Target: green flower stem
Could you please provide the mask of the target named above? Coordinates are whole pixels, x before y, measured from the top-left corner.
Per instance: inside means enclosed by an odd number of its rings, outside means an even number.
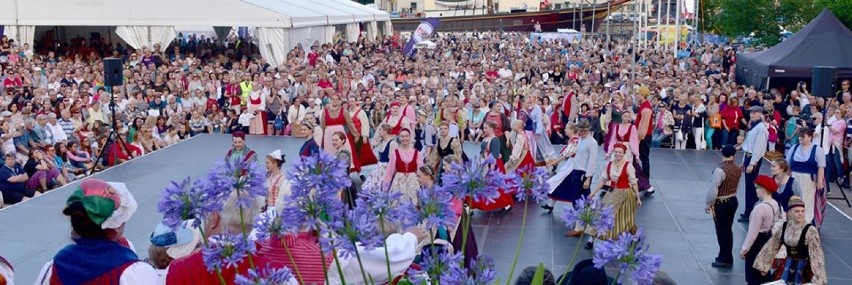
[[[359,264],[360,269],[362,274],[363,280],[364,283],[368,282],[367,274],[366,273],[361,260],[360,254],[357,249],[357,245],[353,242],[353,245],[356,247],[355,254]]]
[[[524,204],[523,215],[520,233],[519,234],[519,238],[516,246],[512,264],[510,268],[509,275],[507,279],[506,285],[508,285],[512,282],[513,273],[517,263],[517,260],[520,254],[520,250],[523,240],[526,222],[528,203],[529,199],[525,199]]]
[[[562,275],[559,280],[556,284],[563,284],[564,280],[564,279],[570,271],[574,263],[576,257],[580,248],[582,241],[585,236],[585,232],[588,226],[589,225],[584,225],[581,234],[573,252],[573,253],[565,272]]]
[[[249,241],[247,229],[244,217],[244,210],[242,206],[239,207],[240,220],[241,230],[244,240]],[[248,257],[249,265],[256,271],[258,270],[257,269],[253,261],[252,255],[248,253]],[[255,281],[259,281],[256,278]]]
[[[387,271],[388,277],[388,281],[389,283],[393,279],[391,271],[389,256],[387,244],[387,240],[386,242],[387,237],[384,237],[385,230],[384,219],[384,215],[382,214],[383,215],[379,215],[379,221],[382,233],[383,239],[384,252],[386,261]]]
[[[618,280],[620,277],[622,273],[620,270],[619,272],[613,280],[611,284],[609,285],[617,285]]]
[[[462,231],[462,240],[461,249],[456,249],[461,251],[463,256],[461,260],[461,268],[465,268],[465,264],[467,256],[466,246],[468,241],[468,237],[470,224],[470,216],[465,208],[464,204],[463,202],[462,208],[461,225],[463,226]]]
[[[202,238],[202,240],[205,247],[208,247],[208,238],[203,229],[204,225],[202,225],[198,228]],[[216,274],[221,284],[222,285],[228,285],[223,276],[221,270],[217,268],[218,269],[215,269]]]
[[[344,274],[338,258],[336,250],[332,250],[332,255],[333,253],[335,265],[339,274],[341,280],[341,284],[345,285],[347,284],[345,280]]]
[[[304,281],[303,277],[302,277],[294,259],[285,240],[284,241],[283,237],[279,237],[281,243],[283,247],[284,248],[289,260],[292,265],[298,280],[299,280],[299,284],[306,284]]]
[[[321,243],[318,243],[318,245],[320,249],[321,262],[322,262],[324,276],[325,280],[325,284],[328,285],[330,284],[330,281],[328,276],[328,272],[327,265],[325,260],[325,256],[322,245]]]

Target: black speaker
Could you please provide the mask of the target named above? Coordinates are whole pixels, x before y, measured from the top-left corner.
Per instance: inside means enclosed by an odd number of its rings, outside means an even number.
[[[834,93],[836,76],[836,67],[820,66],[813,67],[812,81],[811,88],[812,88],[811,92],[814,96],[821,97],[833,97]]]
[[[117,58],[106,58],[103,60],[104,72],[104,82],[105,86],[119,86],[123,85],[123,64],[121,59]]]

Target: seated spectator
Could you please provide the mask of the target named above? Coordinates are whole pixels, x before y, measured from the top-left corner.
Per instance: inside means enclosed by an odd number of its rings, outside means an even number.
[[[66,157],[68,161],[72,167],[78,169],[82,169],[84,172],[92,168],[94,162],[90,154],[86,151],[82,150],[80,144],[75,142],[70,142],[68,146]]]
[[[29,177],[22,167],[16,163],[16,155],[13,153],[4,154],[5,162],[2,168],[0,168],[0,193],[2,193],[3,201],[6,205],[13,205],[15,204],[33,197],[39,194],[35,191],[26,187],[29,180]]]
[[[25,171],[29,177],[27,184],[27,189],[33,189],[42,193],[58,186],[67,184],[65,177],[62,177],[60,171],[52,161],[46,158],[44,151],[41,149],[32,149],[28,160],[24,166]]]

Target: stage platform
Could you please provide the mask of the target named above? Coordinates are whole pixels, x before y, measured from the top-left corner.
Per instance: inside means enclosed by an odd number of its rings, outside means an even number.
[[[704,198],[711,172],[722,157],[716,152],[704,151],[653,149],[651,157],[652,182],[658,193],[651,198],[646,198],[638,212],[637,222],[647,233],[652,252],[663,255],[663,269],[680,284],[691,285],[716,284],[744,284],[744,261],[736,259],[733,269],[717,269],[710,266],[718,250],[711,216],[704,213]],[[148,236],[162,216],[156,210],[161,190],[172,180],[202,176],[215,161],[223,158],[231,143],[228,135],[202,135],[94,175],[103,180],[125,182],[138,200],[139,209],[126,226],[125,234],[135,245],[140,257],[147,256]],[[21,204],[0,210],[0,254],[12,262],[16,270],[16,284],[33,284],[40,267],[70,241],[70,225],[61,212],[66,199],[78,184],[74,183]],[[514,277],[525,267],[542,263],[558,277],[565,270],[578,239],[563,237],[566,227],[558,218],[564,204],[557,204],[557,210],[549,216],[535,204],[530,204],[525,239]],[[499,278],[505,282],[516,243],[523,211],[522,203],[506,214],[476,212],[472,221],[481,253],[488,254],[495,259]],[[830,284],[852,284],[852,220],[834,208],[828,207],[822,235]],[[249,136],[246,143],[262,156],[279,147],[289,160],[295,159],[301,139],[261,136]],[[739,249],[746,232],[746,224],[734,223],[735,250]],[[479,148],[475,145],[465,145],[468,155],[475,155]],[[591,251],[580,249],[578,260],[591,257]],[[846,208],[845,202],[831,201],[840,208]],[[739,201],[743,201],[742,181]],[[769,171],[765,165],[762,174]]]

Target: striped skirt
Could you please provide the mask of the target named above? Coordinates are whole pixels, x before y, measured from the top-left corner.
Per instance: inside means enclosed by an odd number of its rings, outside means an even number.
[[[610,191],[602,198],[602,202],[605,207],[611,207],[614,214],[614,225],[611,230],[597,237],[604,240],[616,240],[620,234],[626,232],[635,233],[637,229],[635,222],[635,216],[637,209],[637,195],[630,189],[616,189],[611,191]]]

